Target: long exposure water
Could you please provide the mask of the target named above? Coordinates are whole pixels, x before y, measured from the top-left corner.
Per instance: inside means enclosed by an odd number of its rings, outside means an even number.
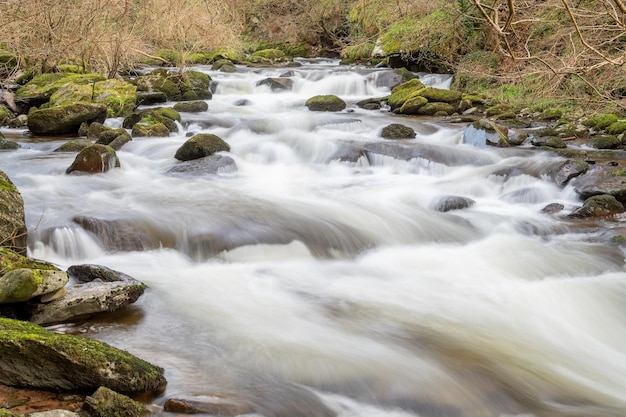
[[[66,328],[122,348],[164,368],[169,387],[153,402],[158,406],[171,397],[208,401],[224,398],[253,405],[254,412],[268,416],[445,416],[626,416],[626,277],[623,252],[594,242],[593,235],[541,211],[548,203],[562,203],[568,211],[581,203],[571,186],[559,187],[544,174],[562,160],[548,153],[476,147],[462,143],[463,126],[395,115],[385,110],[363,110],[354,105],[359,100],[387,95],[390,87],[382,81],[390,70],[340,67],[335,61],[304,61],[302,67],[291,69],[242,69],[232,75],[196,67],[212,76],[217,88],[206,113],[183,113],[180,132],[167,138],[135,138],[118,152],[122,167],[97,175],[65,175],[76,154],[51,152],[68,138],[36,138],[6,128],[3,133],[23,147],[1,155],[0,166],[18,186],[24,198],[29,230],[29,255],[66,267],[85,263],[105,265],[140,279],[149,287],[137,303],[125,311]],[[206,174],[167,172],[180,163],[172,157],[189,133],[212,132],[229,143],[236,168]],[[348,109],[337,113],[310,112],[303,104],[310,96],[335,93],[348,102]],[[388,141],[379,136],[383,126],[401,122],[418,132],[414,140]],[[435,207],[446,195],[472,198],[476,204],[463,210],[437,211]],[[81,227],[80,218],[103,222],[119,232],[106,241]],[[274,92],[256,82],[291,71],[292,91]],[[428,78],[436,87],[449,83],[449,78]],[[107,124],[118,128],[122,119],[108,119]]]

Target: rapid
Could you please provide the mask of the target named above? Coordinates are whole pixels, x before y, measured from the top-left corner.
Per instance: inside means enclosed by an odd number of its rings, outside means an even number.
[[[599,243],[592,230],[582,229],[541,211],[549,203],[560,203],[570,210],[581,202],[571,186],[559,187],[545,175],[562,159],[542,152],[477,147],[463,143],[463,126],[430,119],[397,116],[385,110],[364,110],[354,105],[357,101],[390,93],[384,80],[390,70],[340,66],[336,61],[302,60],[302,67],[274,69],[241,68],[232,75],[194,66],[212,77],[217,87],[207,113],[183,113],[179,132],[166,138],[135,138],[117,152],[122,167],[98,175],[65,175],[76,154],[52,152],[69,137],[33,138],[20,131],[3,129],[5,136],[22,144],[20,150],[1,153],[0,165],[23,194],[29,231],[29,255],[65,267],[78,264],[101,264],[128,274],[147,284],[147,292],[128,310],[56,329],[92,337],[128,351],[164,368],[169,387],[153,401],[157,407],[170,397],[200,400],[228,399],[250,403],[264,416],[407,417],[626,416],[626,272],[622,250]],[[172,156],[192,133],[214,133],[229,143],[236,169],[225,168],[213,174],[167,172],[179,163]],[[310,112],[304,105],[309,96],[334,93],[348,102],[348,109],[337,113]],[[105,221],[122,231],[107,242],[77,224],[77,217]],[[382,140],[380,129],[391,123],[403,123],[417,131],[415,140]],[[470,197],[476,204],[463,210],[439,211],[434,208],[446,196]],[[276,92],[256,82],[288,72],[294,84],[290,91]],[[426,76],[422,78],[433,86],[449,86],[449,77]],[[120,127],[122,119],[107,119],[108,126]]]

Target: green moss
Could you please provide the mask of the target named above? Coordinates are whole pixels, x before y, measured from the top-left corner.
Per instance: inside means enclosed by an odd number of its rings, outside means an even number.
[[[593,117],[587,119],[582,122],[583,125],[594,128],[599,130],[603,130],[607,128],[620,119],[618,115],[613,113],[606,113],[604,114],[599,114]]]
[[[12,270],[19,269],[29,269],[48,270],[59,271],[59,269],[53,265],[45,262],[27,258],[7,248],[0,247],[0,274],[3,274]]]
[[[608,134],[614,135],[618,135],[622,133],[626,132],[626,121],[617,121],[613,123],[606,129]]]
[[[417,79],[413,79],[392,89],[391,94],[387,103],[391,106],[392,110],[402,107],[402,105],[420,90],[421,90],[425,87],[423,83]]]
[[[250,57],[251,62],[262,62],[266,60],[270,62],[278,62],[282,61],[286,59],[286,54],[282,50],[276,49],[265,49],[254,52]]]
[[[17,190],[13,184],[9,181],[6,181],[1,178],[0,179],[0,189],[13,192]]]
[[[619,169],[617,170],[612,171],[607,175],[614,177],[622,176],[626,176],[626,169]]]
[[[19,88],[16,93],[16,97],[26,99],[37,99],[48,100],[53,93],[66,84],[70,83],[82,85],[91,84],[106,79],[100,74],[79,74],[56,73],[52,74],[43,74],[35,77],[25,85]]]
[[[617,148],[621,146],[621,142],[616,136],[612,135],[600,135],[595,137],[594,138],[592,144],[593,147],[597,149],[613,149]]]
[[[435,88],[431,87],[427,87],[417,91],[415,94],[425,98],[430,102],[458,103],[462,97],[462,93],[457,91],[452,90]]]
[[[99,82],[96,82],[93,87],[93,97],[92,101],[96,103],[104,103],[107,107],[107,117],[125,117],[131,114],[136,104],[136,94],[137,88],[135,85],[115,79],[111,79]]]
[[[334,95],[319,95],[310,98],[306,101],[305,106],[309,108],[309,110],[314,111],[340,111],[346,108],[346,103],[340,98]]]

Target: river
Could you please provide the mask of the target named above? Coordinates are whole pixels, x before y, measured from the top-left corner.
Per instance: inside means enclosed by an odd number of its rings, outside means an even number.
[[[248,403],[265,416],[407,417],[626,416],[626,276],[622,251],[596,243],[595,230],[583,229],[541,211],[549,203],[562,203],[568,211],[581,204],[572,186],[558,187],[544,175],[560,158],[539,151],[482,148],[462,143],[463,126],[433,120],[396,116],[384,110],[363,110],[354,105],[359,100],[387,95],[390,89],[380,81],[388,70],[342,67],[335,61],[311,60],[294,69],[243,69],[229,75],[198,66],[218,84],[207,113],[184,113],[179,133],[166,138],[135,138],[118,152],[121,167],[102,174],[85,176],[64,174],[76,155],[51,151],[69,138],[26,137],[22,131],[3,129],[5,136],[23,145],[18,151],[2,152],[0,166],[18,186],[24,198],[29,231],[29,255],[66,267],[77,264],[102,264],[146,282],[148,289],[136,304],[123,312],[56,329],[83,334],[127,350],[164,368],[169,387],[153,401],[156,406],[173,397],[210,402],[224,398]],[[228,142],[237,168],[204,175],[167,172],[179,162],[172,157],[189,133],[212,132]],[[336,93],[348,103],[348,110],[336,113],[311,112],[303,105],[310,96]],[[108,245],[73,221],[78,217],[107,221],[123,230]],[[389,123],[404,123],[418,132],[415,140],[391,141],[380,138],[380,130]],[[444,196],[469,197],[476,203],[467,209],[442,212],[433,209]],[[290,71],[293,90],[276,93],[256,82]],[[449,79],[434,76],[429,82],[444,87]],[[337,156],[356,153],[352,161],[342,161]],[[118,128],[122,119],[108,119],[107,124]]]

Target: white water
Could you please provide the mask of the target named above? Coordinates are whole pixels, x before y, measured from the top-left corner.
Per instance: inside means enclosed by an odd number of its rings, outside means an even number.
[[[357,100],[386,95],[389,89],[375,84],[382,70],[349,70],[328,62],[293,69],[294,90],[277,94],[254,83],[286,70],[261,70],[227,74],[209,72],[219,86],[206,114],[183,114],[183,131],[168,138],[136,138],[118,152],[122,167],[101,175],[71,176],[63,174],[76,155],[50,152],[67,138],[43,141],[5,130],[4,134],[24,145],[20,151],[2,153],[0,167],[17,184],[25,200],[31,255],[65,266],[82,263],[103,264],[143,280],[150,288],[137,304],[125,312],[77,326],[73,329],[123,348],[165,368],[169,388],[155,402],[174,396],[201,400],[216,395],[245,399],[266,416],[328,416],[328,409],[341,416],[622,416],[626,414],[626,313],[623,302],[626,284],[622,252],[600,245],[540,210],[549,203],[560,202],[569,210],[580,203],[571,188],[560,189],[541,175],[558,162],[545,154],[477,148],[461,144],[462,126],[447,125],[356,108]],[[210,175],[166,174],[178,162],[172,157],[189,132],[211,132],[227,141],[239,170]],[[114,250],[71,220],[77,216],[122,222],[133,226],[144,250]],[[303,102],[317,94],[338,94],[349,103],[348,111],[337,113],[309,113]],[[412,126],[419,136],[411,141],[386,141],[377,135],[384,126],[395,121]],[[432,209],[440,197],[451,195],[470,197],[477,202],[472,208],[441,213]],[[375,150],[351,164],[332,157],[347,146]],[[504,171],[519,171],[521,175],[505,176]],[[416,156],[394,158],[397,153]]]

